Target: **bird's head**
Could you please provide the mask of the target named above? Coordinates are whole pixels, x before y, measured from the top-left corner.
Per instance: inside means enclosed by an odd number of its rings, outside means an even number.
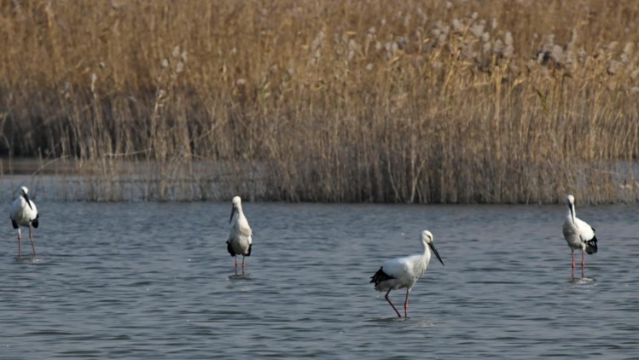
[[[434,238],[431,232],[427,230],[424,230],[422,233],[422,240],[428,244],[432,243]]]
[[[232,200],[232,210],[229,222],[230,223],[232,222],[233,216],[238,209],[241,208],[241,199],[239,196],[235,196]]]
[[[234,207],[238,207],[241,203],[241,198],[239,196],[235,196],[234,198],[233,196],[232,203]]]
[[[422,240],[431,250],[435,255],[442,265],[444,265],[444,263],[435,247],[434,242],[434,238],[431,232],[425,229],[422,233]]]
[[[566,201],[568,206],[574,205],[574,196],[569,194],[568,196],[567,194]]]

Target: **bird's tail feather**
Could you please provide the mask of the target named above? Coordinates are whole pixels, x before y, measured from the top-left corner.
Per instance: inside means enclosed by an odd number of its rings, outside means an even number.
[[[593,254],[597,253],[598,249],[597,244],[597,239],[595,235],[591,240],[586,241],[586,252],[589,254]]]

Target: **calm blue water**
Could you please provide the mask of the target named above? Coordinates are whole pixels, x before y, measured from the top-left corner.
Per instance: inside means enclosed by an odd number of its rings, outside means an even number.
[[[586,281],[570,282],[570,252],[561,235],[564,207],[508,206],[415,206],[269,204],[244,203],[245,212],[254,231],[253,255],[247,259],[248,279],[232,279],[233,260],[226,252],[230,203],[111,204],[38,202],[42,225],[36,232],[38,258],[16,261],[16,235],[7,218],[2,231],[0,310],[0,359],[246,359],[269,358],[302,359],[466,359],[491,358],[516,359],[548,357],[627,359],[639,356],[639,285],[636,259],[639,255],[639,217],[636,206],[578,207],[578,215],[597,229],[600,253],[586,258]],[[385,259],[420,252],[419,234],[424,228],[432,231],[446,267],[434,260],[411,294],[409,320],[399,320],[380,294],[367,281]],[[396,304],[402,306],[403,291],[390,293]],[[27,239],[23,244],[24,254],[32,252]]]

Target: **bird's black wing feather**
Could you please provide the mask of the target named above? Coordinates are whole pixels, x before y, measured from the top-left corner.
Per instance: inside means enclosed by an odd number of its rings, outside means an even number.
[[[227,250],[231,256],[236,256],[236,254],[233,249],[230,242],[227,242]]]
[[[249,244],[249,246],[248,253],[244,256],[249,256],[251,255],[252,245],[253,244]]]
[[[18,229],[19,227],[17,223],[12,218],[11,222],[12,220],[12,225],[14,229]]]
[[[39,224],[39,214],[37,214],[35,219],[31,223],[34,228],[38,228]]]
[[[591,255],[597,253],[598,249],[597,242],[598,241],[596,236],[593,236],[593,238],[585,242],[586,244],[586,252]]]
[[[370,283],[374,283],[375,285],[376,286],[383,281],[393,279],[395,278],[387,274],[383,271],[383,267],[379,267],[381,268],[371,277],[371,279]]]

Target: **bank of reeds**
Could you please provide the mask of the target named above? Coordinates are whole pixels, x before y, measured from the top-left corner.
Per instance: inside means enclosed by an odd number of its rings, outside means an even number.
[[[560,201],[569,191],[585,202],[637,201],[639,194],[636,163],[639,152],[639,59],[637,50],[639,2],[632,0],[410,1],[184,0],[90,1],[0,0],[0,155],[69,160],[81,178],[75,198],[102,200],[130,200],[130,183],[138,184],[143,199],[220,199],[235,193],[255,199],[302,201],[457,203],[550,203]]]

